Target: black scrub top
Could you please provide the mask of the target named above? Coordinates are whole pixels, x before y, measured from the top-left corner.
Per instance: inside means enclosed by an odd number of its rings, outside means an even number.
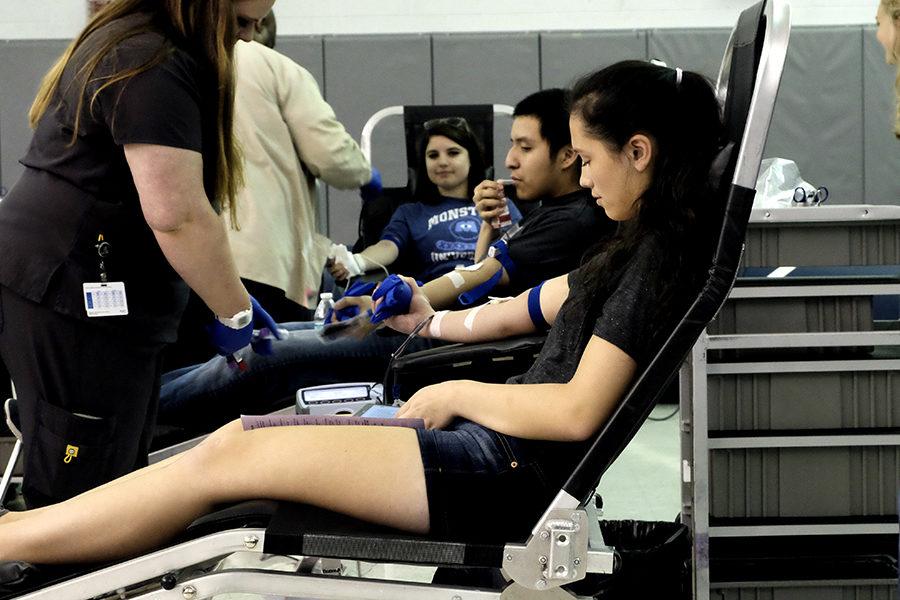
[[[30,147],[21,162],[27,169],[0,206],[0,283],[18,294],[51,309],[142,340],[168,342],[175,340],[178,321],[187,299],[187,286],[169,265],[143,217],[137,193],[124,154],[123,144],[147,143],[202,152],[207,191],[216,160],[216,99],[207,77],[189,51],[158,30],[137,34],[119,43],[99,64],[84,94],[81,123],[73,144],[72,137],[82,84],[77,72],[102,36],[94,33],[77,51],[64,72],[54,99],[37,125]],[[129,309],[129,316],[87,318],[82,284],[100,281],[96,244],[100,234],[111,245],[105,264],[108,280],[124,282]],[[105,88],[91,105],[92,95],[111,75],[125,68],[146,65],[162,47],[163,59],[138,75]],[[136,19],[151,20],[143,15],[134,15],[105,27],[127,27]]]

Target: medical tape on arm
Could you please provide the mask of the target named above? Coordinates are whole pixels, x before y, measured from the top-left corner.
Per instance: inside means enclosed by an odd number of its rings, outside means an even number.
[[[451,271],[441,276],[450,280],[455,289],[460,289],[465,283],[465,279],[463,275],[455,271]]]
[[[444,310],[438,312],[434,314],[430,323],[429,330],[429,336],[432,338],[441,338],[441,322],[444,316],[450,311]]]
[[[464,325],[468,332],[472,332],[473,331],[475,319],[479,312],[483,309],[485,305],[480,305],[470,310],[466,317],[464,321]]]
[[[469,314],[466,315],[466,320],[462,322],[466,327],[466,329],[470,334],[474,328],[475,330],[475,319],[481,311],[487,304],[483,304],[476,307],[469,311]]]
[[[546,282],[542,282],[530,290],[528,294],[527,304],[529,315],[533,323],[538,330],[546,330],[550,327],[543,315],[541,308],[540,295],[542,287]]]

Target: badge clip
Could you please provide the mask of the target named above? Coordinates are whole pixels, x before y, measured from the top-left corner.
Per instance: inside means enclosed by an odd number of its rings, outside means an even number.
[[[67,445],[65,452],[65,457],[63,460],[64,463],[69,464],[73,461],[72,460],[78,456],[79,447],[70,445]]]

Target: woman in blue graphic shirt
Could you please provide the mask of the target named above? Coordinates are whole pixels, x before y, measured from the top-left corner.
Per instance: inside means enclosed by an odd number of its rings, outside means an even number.
[[[419,157],[414,202],[402,205],[396,210],[377,243],[352,256],[358,268],[337,262],[330,269],[336,280],[343,280],[353,273],[379,269],[395,262],[402,255],[411,257],[418,268],[416,273],[407,273],[423,280],[430,280],[450,271],[459,265],[472,264],[481,221],[472,199],[474,187],[484,178],[484,159],[480,145],[464,118],[452,117],[425,122],[425,133],[419,144]],[[510,211],[513,222],[521,218],[518,209],[510,203]]]

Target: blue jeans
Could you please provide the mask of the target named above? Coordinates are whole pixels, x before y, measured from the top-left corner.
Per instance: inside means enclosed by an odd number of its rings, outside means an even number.
[[[361,340],[346,338],[326,342],[314,332],[312,321],[280,324],[290,332],[286,339],[273,342],[273,354],[259,356],[248,347],[238,352],[248,368],[242,372],[228,366],[224,358],[217,356],[204,363],[165,373],[162,378],[158,423],[165,425],[174,425],[200,431],[207,431],[243,414],[263,414],[287,405],[299,388],[330,383],[357,381],[382,381],[391,355],[407,337],[385,329],[374,333]],[[406,353],[432,348],[443,343],[417,337],[407,346]]]
[[[532,446],[526,441],[500,434],[468,420],[456,419],[444,429],[416,429],[424,468],[432,534],[451,539],[468,540],[526,540],[530,529],[559,490],[560,482],[549,480],[543,473],[554,464],[546,464],[540,446]],[[490,515],[491,527],[484,527],[484,515]]]

